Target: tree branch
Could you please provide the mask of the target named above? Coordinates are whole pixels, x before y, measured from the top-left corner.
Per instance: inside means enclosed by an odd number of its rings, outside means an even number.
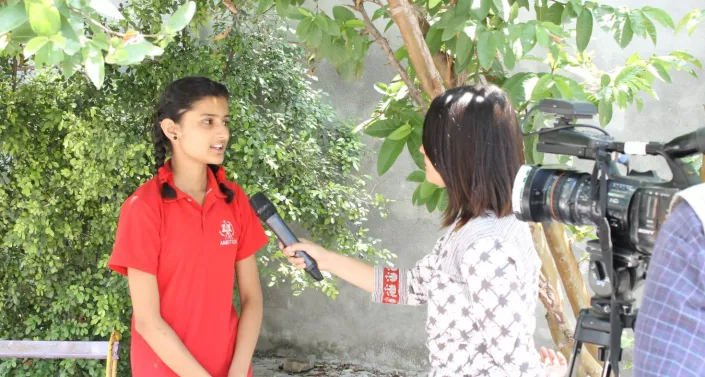
[[[409,91],[409,95],[415,104],[421,108],[424,113],[428,110],[428,105],[421,93],[417,88],[404,67],[396,60],[394,52],[388,42],[374,25],[365,9],[362,1],[355,4],[354,9],[361,14],[366,24],[366,29],[368,32],[382,48],[386,54],[391,65],[396,69]]]
[[[116,32],[108,28],[92,18],[76,9],[72,8],[70,10],[86,19],[86,20],[99,28],[109,35],[117,36],[123,38],[127,35],[124,33]],[[143,37],[154,38],[158,37],[158,35],[152,34],[142,34]]]
[[[435,98],[445,91],[440,75],[434,64],[431,54],[425,41],[418,22],[417,18],[407,0],[388,0],[391,15],[400,31],[409,55],[409,59],[416,72],[417,76],[426,95],[430,98]]]

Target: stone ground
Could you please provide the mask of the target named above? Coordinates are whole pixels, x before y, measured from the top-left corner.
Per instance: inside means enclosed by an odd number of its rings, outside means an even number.
[[[338,360],[318,360],[312,361],[312,358],[299,361],[273,355],[259,355],[254,358],[253,363],[253,377],[287,377],[291,376],[312,377],[370,377],[374,376],[387,377],[426,377],[428,373],[417,371],[407,371],[388,368],[365,364],[351,364]],[[284,367],[286,363],[287,367],[309,364],[308,367],[314,367],[307,371],[298,373],[292,372],[287,372]]]

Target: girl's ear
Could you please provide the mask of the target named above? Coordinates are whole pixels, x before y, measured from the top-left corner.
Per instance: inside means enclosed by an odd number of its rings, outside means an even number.
[[[177,133],[178,129],[178,125],[171,119],[167,118],[163,120],[162,120],[160,124],[161,128],[165,135],[166,135],[167,139],[176,140],[178,136]]]

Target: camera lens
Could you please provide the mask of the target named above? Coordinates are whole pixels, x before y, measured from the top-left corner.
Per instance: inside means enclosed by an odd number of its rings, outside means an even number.
[[[523,221],[542,222],[556,221],[567,224],[576,225],[593,225],[594,208],[590,193],[590,174],[567,170],[551,169],[528,165],[523,165],[515,179],[512,198],[513,202],[513,210],[518,219]]]

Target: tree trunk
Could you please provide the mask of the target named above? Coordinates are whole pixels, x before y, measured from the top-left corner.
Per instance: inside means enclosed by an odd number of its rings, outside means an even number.
[[[564,225],[557,222],[552,222],[548,228],[544,228],[544,232],[551,252],[559,273],[574,315],[577,318],[581,309],[590,307],[590,300],[583,277],[579,269],[578,263],[569,244]],[[597,346],[590,344],[586,346],[593,358],[597,358]]]
[[[435,65],[418,23],[416,17],[407,0],[388,0],[391,15],[400,31],[409,55],[409,59],[415,70],[424,92],[431,98],[434,98],[441,94],[445,91],[441,77]]]
[[[568,324],[564,315],[563,308],[559,306],[559,301],[556,294],[556,290],[550,284],[547,278],[541,273],[539,284],[539,298],[547,309],[546,319],[554,342],[557,346],[560,352],[568,359],[570,359],[574,342],[573,330]],[[580,358],[580,365],[578,372],[578,377],[596,377],[601,375],[602,367],[593,357],[590,353],[582,352]]]

